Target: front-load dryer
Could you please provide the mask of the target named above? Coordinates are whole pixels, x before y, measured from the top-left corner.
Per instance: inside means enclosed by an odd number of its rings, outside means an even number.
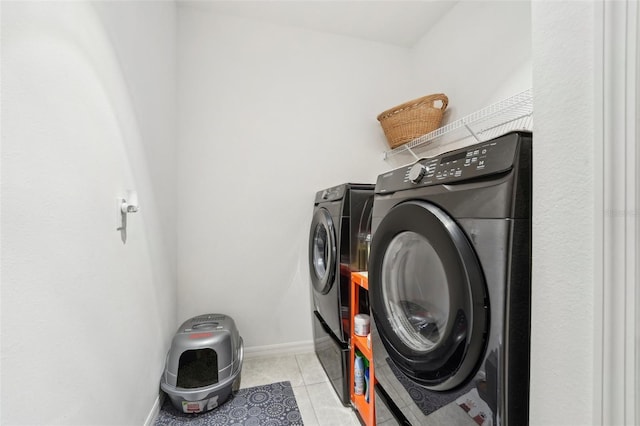
[[[376,406],[394,413],[397,423],[415,425],[467,425],[520,426],[528,424],[531,266],[531,132],[512,132],[495,139],[421,160],[412,165],[380,175],[376,184],[372,223],[373,236],[369,264],[369,294],[373,319],[372,342],[376,380]]]
[[[366,262],[359,255],[358,244],[363,236],[369,235],[373,194],[375,185],[346,183],[317,192],[314,203],[314,209],[309,238],[309,261],[311,281],[313,333],[315,351],[336,392],[344,405],[349,405],[348,379],[349,375],[350,307],[349,293],[351,272],[366,270]]]

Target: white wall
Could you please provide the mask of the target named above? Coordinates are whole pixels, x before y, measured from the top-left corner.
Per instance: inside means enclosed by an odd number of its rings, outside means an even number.
[[[179,149],[178,275],[179,279],[178,315],[182,320],[200,313],[221,311],[234,317],[248,348],[295,343],[310,343],[312,338],[309,301],[308,238],[315,191],[349,181],[371,183],[386,168],[381,155],[387,144],[375,116],[399,99],[411,97],[408,49],[219,15],[193,7],[180,6],[178,31]]]
[[[420,94],[445,93],[450,100],[445,117],[445,123],[461,118],[531,87],[531,2],[522,0],[512,1],[460,1],[424,35],[412,50],[414,88]]]
[[[531,2],[527,0],[511,1],[457,1],[449,12],[436,22],[411,50],[413,98],[434,93],[443,93],[447,95],[449,103],[442,120],[443,126],[531,88],[532,84],[531,70],[532,64],[531,35]],[[417,156],[431,156],[478,142],[463,128],[414,149]],[[401,151],[388,159],[388,163],[393,167],[414,162],[416,158],[410,153]],[[512,123],[508,129],[514,129],[517,123]]]
[[[413,50],[212,15],[182,6],[178,14],[180,152],[175,151],[171,105],[176,105],[173,78],[175,13],[171,3],[112,3],[94,8],[86,3],[2,3],[2,424],[141,424],[154,401],[164,354],[177,322],[204,311],[223,311],[236,317],[248,347],[309,341],[307,239],[314,190],[346,181],[371,181],[388,165],[379,161],[386,144],[374,118],[382,110],[423,93],[442,90],[451,97],[451,120],[528,87],[532,62],[536,110],[534,246],[531,424],[592,424],[593,382],[593,162],[593,4],[589,2],[533,2],[533,59],[518,56],[517,45],[525,46],[522,30],[530,21],[504,19],[504,26],[444,25],[457,14],[468,19],[472,2],[461,4]],[[123,245],[114,229],[114,197],[130,186],[139,190],[142,211],[131,217],[128,244]],[[429,74],[442,68],[427,66],[452,43],[448,74]],[[493,49],[481,56],[464,47],[486,32]],[[487,74],[484,65],[510,64],[504,75]],[[176,249],[172,242],[177,240],[179,293],[174,289]],[[171,160],[178,156],[178,190]],[[178,213],[169,208],[178,192]],[[505,50],[495,51],[495,44],[507,41]]]
[[[179,92],[179,248],[178,275],[179,279],[178,316],[182,319],[204,312],[222,310],[236,318],[248,348],[309,341],[311,337],[308,300],[309,286],[307,259],[308,232],[314,191],[346,181],[374,182],[378,174],[398,165],[392,162],[382,162],[380,153],[388,148],[375,117],[384,110],[417,96],[442,91],[450,95],[454,119],[464,106],[467,113],[531,87],[531,35],[529,2],[492,2],[488,3],[460,2],[414,48],[409,49],[220,15],[193,5],[179,6],[178,78]],[[496,42],[509,38],[510,42],[502,49],[496,49]],[[478,28],[478,15],[485,17],[486,27]],[[434,48],[432,39],[448,48]],[[469,73],[469,66],[474,66],[476,73]]]
[[[594,74],[600,72],[593,67],[597,62],[594,36],[595,10],[599,2],[541,2],[533,1],[533,74],[535,117],[535,140],[533,154],[533,240],[531,398],[531,425],[586,425],[600,422],[593,415],[598,403],[594,398],[594,333],[601,326],[594,322],[594,287],[599,279],[595,265],[595,195],[602,178],[597,172],[594,144],[598,138],[595,129],[601,117],[596,117]]]
[[[147,175],[140,173],[149,183],[156,204],[154,208],[164,230],[156,236],[162,239],[162,246],[170,257],[175,258],[176,254],[176,163],[177,140],[176,95],[176,8],[170,2],[160,1],[149,2],[128,0],[123,2],[106,1],[102,2],[93,1],[115,54],[133,111],[139,122],[140,144],[137,150],[129,149],[128,155],[137,155],[136,161],[145,162]],[[175,278],[175,261],[166,265]],[[139,172],[134,168],[134,174]]]
[[[158,395],[158,385],[168,344],[176,325],[175,286],[175,219],[170,209],[174,203],[175,97],[175,7],[171,2],[91,4],[87,2],[2,2],[2,370],[1,424],[92,424],[143,424]],[[130,216],[127,244],[123,244],[117,231],[115,198],[129,188],[137,189],[142,211]]]

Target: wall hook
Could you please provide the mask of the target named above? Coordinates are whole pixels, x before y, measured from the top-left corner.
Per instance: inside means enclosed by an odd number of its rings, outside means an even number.
[[[130,190],[127,193],[126,199],[122,199],[121,208],[121,212],[125,214],[128,213],[134,213],[139,211],[139,206],[138,199],[136,191]]]
[[[117,198],[117,215],[118,217],[116,230],[121,233],[121,238],[123,243],[126,243],[127,233],[127,215],[130,213],[137,213],[140,209],[138,199],[137,192],[133,190],[128,190],[127,193],[126,198]]]

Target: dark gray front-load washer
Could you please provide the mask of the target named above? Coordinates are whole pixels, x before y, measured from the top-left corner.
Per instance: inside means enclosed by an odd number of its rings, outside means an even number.
[[[338,396],[344,405],[350,405],[350,394],[348,390],[348,382],[350,367],[349,347],[350,337],[350,302],[349,297],[351,272],[366,270],[366,261],[358,255],[358,238],[369,234],[374,185],[347,183],[317,192],[314,203],[314,209],[309,238],[309,263],[311,279],[313,333],[315,351]]]
[[[421,160],[414,164],[380,175],[376,184],[372,223],[373,236],[369,264],[369,292],[372,314],[372,343],[376,380],[376,406],[394,414],[394,423],[414,425],[498,425],[519,426],[528,425],[531,264],[531,132],[512,132],[495,139]]]

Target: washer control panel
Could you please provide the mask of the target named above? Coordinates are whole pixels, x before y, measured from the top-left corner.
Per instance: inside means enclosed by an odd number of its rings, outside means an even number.
[[[498,138],[456,150],[444,153],[434,157],[420,159],[414,164],[397,169],[379,176],[376,186],[376,193],[390,192],[414,187],[441,184],[447,184],[497,173],[506,172],[512,168],[515,160],[519,137],[519,133],[510,133]]]

